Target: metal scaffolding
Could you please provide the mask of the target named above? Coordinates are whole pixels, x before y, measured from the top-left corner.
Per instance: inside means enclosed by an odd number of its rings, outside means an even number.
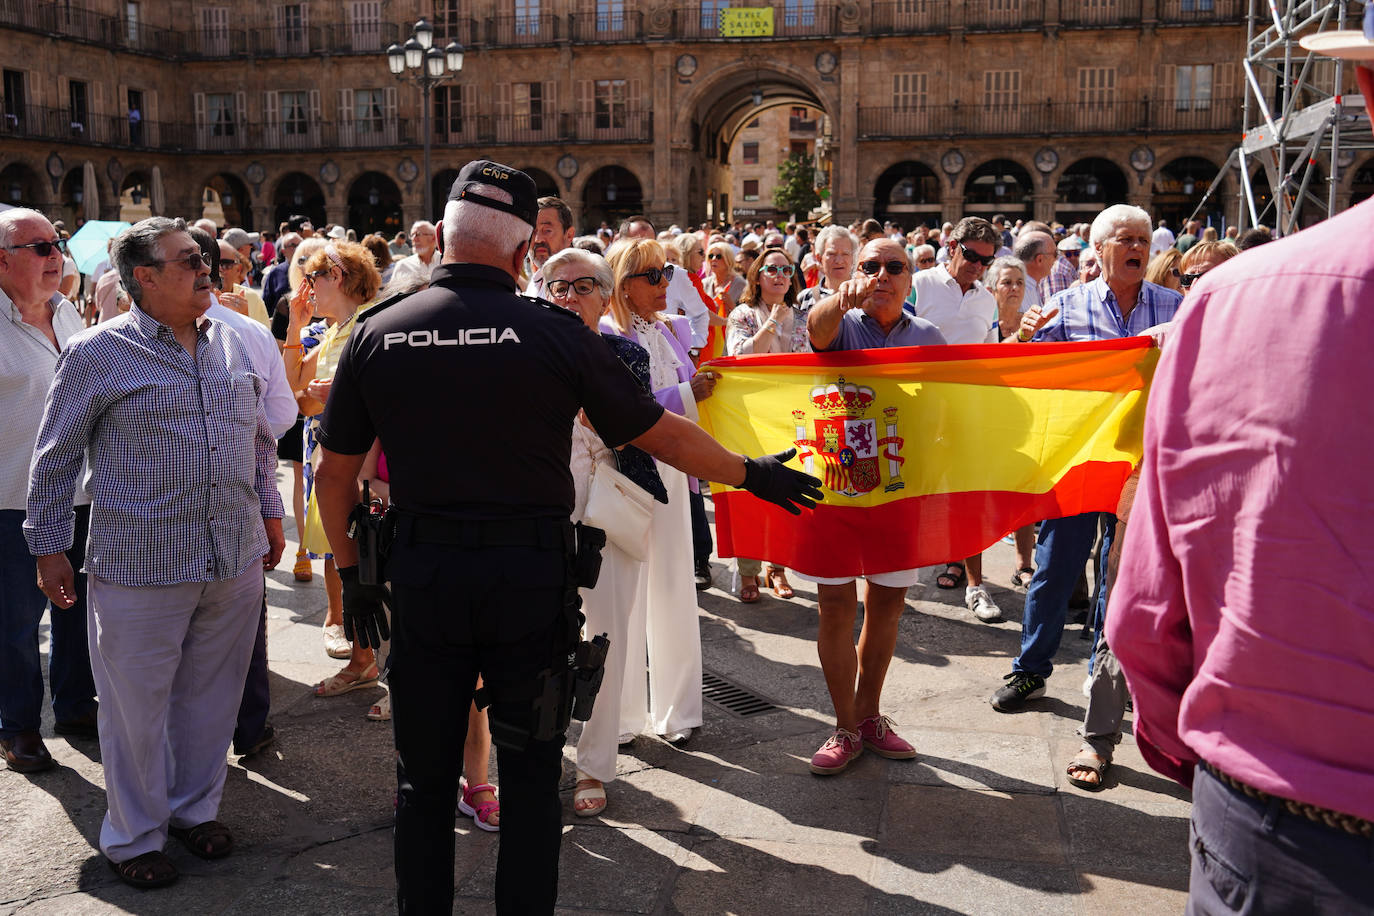
[[[1374,150],[1362,96],[1341,94],[1347,74],[1342,61],[1305,51],[1297,40],[1317,32],[1359,27],[1358,4],[1343,0],[1250,0],[1246,52],[1242,64],[1246,85],[1242,138],[1194,211],[1195,218],[1223,182],[1228,171],[1237,168],[1241,194],[1237,226],[1272,224],[1276,237],[1339,212],[1338,188],[1343,170],[1354,165],[1360,151]],[[1257,198],[1251,173],[1256,162],[1263,168],[1271,193],[1267,202]],[[1324,172],[1327,186],[1324,199],[1312,184],[1321,182]]]

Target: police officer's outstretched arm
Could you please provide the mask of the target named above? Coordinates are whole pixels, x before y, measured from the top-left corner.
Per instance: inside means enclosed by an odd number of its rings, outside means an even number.
[[[823,499],[820,479],[784,465],[795,455],[795,449],[754,459],[727,450],[696,424],[675,413],[665,410],[659,420],[631,443],[691,476],[742,488],[760,498],[778,505],[797,516],[803,507],[810,508]]]

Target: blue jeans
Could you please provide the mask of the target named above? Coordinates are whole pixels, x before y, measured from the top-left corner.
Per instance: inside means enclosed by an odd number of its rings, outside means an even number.
[[[1186,913],[1192,916],[1219,916],[1223,914],[1349,914],[1374,912],[1374,883],[1369,879],[1374,866],[1374,839],[1356,836],[1289,812],[1280,799],[1256,800],[1220,781],[1202,766],[1195,771],[1190,829],[1191,875]]]
[[[1096,540],[1099,512],[1042,521],[1035,553],[1036,570],[1027,592],[1019,657],[1013,662],[1013,671],[1048,677],[1053,671],[1053,658],[1059,647],[1067,615],[1068,602]],[[1115,517],[1107,514],[1098,580],[1104,581],[1106,562],[1114,535]],[[1098,589],[1098,605],[1106,601],[1106,589]]]
[[[0,737],[10,739],[20,732],[39,730],[44,689],[38,626],[49,601],[36,585],[36,564],[23,537],[22,524],[26,513],[21,510],[0,510]],[[54,608],[51,613],[49,676],[55,718],[60,722],[76,719],[95,712],[95,689],[90,667],[87,626],[86,577],[82,570],[89,519],[89,507],[77,507],[74,546],[66,552],[75,572],[74,583],[77,602],[68,609]]]

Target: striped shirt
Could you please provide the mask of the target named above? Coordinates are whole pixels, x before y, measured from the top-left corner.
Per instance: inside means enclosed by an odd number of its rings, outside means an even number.
[[[1068,258],[1061,254],[1052,268],[1050,273],[1040,284],[1041,301],[1047,301],[1055,295],[1070,287],[1078,278],[1079,270]]]
[[[86,562],[88,572],[117,585],[140,587],[234,578],[259,561],[269,548],[261,519],[282,517],[284,508],[275,483],[275,442],[263,409],[264,381],[252,371],[247,349],[232,328],[213,319],[201,319],[194,358],[177,342],[171,330],[135,306],[129,312],[73,336],[60,356],[31,467],[25,536],[31,553],[40,556],[66,550],[73,540],[72,495],[84,454],[90,453],[92,513]]]
[[[0,402],[4,408],[4,422],[0,424],[0,510],[21,510],[25,509],[29,467],[47,396],[58,363],[58,351],[41,330],[23,322],[19,309],[4,292],[0,289],[0,309],[5,314],[0,323]],[[54,294],[50,301],[52,312],[51,324],[59,346],[65,346],[69,338],[83,329],[84,324],[76,308],[59,294]],[[89,502],[79,494],[77,503]]]
[[[1058,308],[1059,312],[1031,338],[1036,341],[1088,341],[1113,339],[1136,335],[1152,327],[1172,320],[1182,300],[1181,294],[1158,285],[1142,281],[1135,306],[1123,321],[1116,298],[1104,278],[1100,277],[1087,284],[1069,288],[1053,297],[1047,304],[1048,309]]]

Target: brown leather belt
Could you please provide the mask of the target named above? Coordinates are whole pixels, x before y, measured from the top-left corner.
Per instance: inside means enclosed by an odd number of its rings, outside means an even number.
[[[1205,761],[1201,765],[1221,782],[1247,796],[1266,803],[1272,800],[1280,801],[1287,811],[1319,824],[1367,839],[1374,839],[1374,822],[1348,814],[1269,794],[1245,783],[1223,772]]]

